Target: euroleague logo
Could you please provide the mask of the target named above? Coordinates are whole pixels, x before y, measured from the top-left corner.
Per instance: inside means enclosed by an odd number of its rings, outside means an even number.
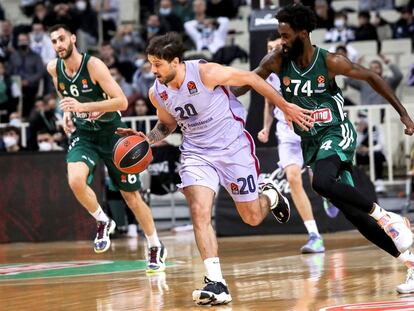
[[[162,91],[164,92],[159,93],[160,98],[164,101],[167,101],[168,99],[168,95],[166,91]]]
[[[189,81],[187,84],[188,92],[189,90],[190,95],[193,95],[198,93],[198,90],[196,85],[194,81]]]
[[[123,143],[124,147],[128,147],[130,144],[131,143],[127,140],[126,139]]]

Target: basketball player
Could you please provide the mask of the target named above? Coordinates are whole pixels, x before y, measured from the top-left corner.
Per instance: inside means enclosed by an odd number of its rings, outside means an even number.
[[[302,5],[283,7],[276,15],[279,25],[278,31],[281,36],[282,47],[264,57],[255,72],[265,80],[273,72],[280,76],[282,92],[286,100],[291,101],[301,107],[313,110],[315,125],[310,131],[306,132],[295,126],[295,132],[303,139],[301,144],[305,164],[311,166],[314,172],[312,187],[321,195],[327,198],[338,207],[366,238],[406,264],[409,269],[407,281],[396,289],[400,292],[414,292],[414,274],[411,267],[414,267],[414,256],[409,250],[414,239],[406,219],[394,213],[386,211],[374,202],[369,200],[354,187],[350,172],[356,145],[356,133],[352,124],[343,112],[344,99],[335,81],[335,75],[343,75],[356,79],[367,81],[379,93],[388,100],[399,114],[407,135],[412,135],[414,131],[414,124],[407,112],[388,85],[374,72],[351,62],[341,55],[333,54],[311,44],[309,35],[316,25],[314,13],[308,8]],[[247,86],[233,91],[237,95],[242,94],[250,88]]]
[[[94,243],[94,252],[99,253],[105,252],[110,246],[110,234],[114,231],[116,224],[105,213],[100,206],[96,196],[90,186],[96,164],[102,159],[107,167],[109,175],[120,191],[127,204],[141,225],[147,239],[149,250],[148,255],[147,272],[164,271],[167,251],[159,240],[150,209],[142,199],[138,191],[140,186],[139,175],[121,173],[114,165],[112,161],[112,150],[119,137],[114,132],[116,128],[126,126],[121,120],[118,110],[125,110],[127,106],[127,100],[120,87],[113,79],[106,65],[100,60],[87,54],[80,54],[76,48],[76,37],[66,25],[56,25],[50,28],[50,37],[58,58],[50,62],[47,67],[48,72],[52,76],[55,87],[61,99],[61,107],[64,112],[64,131],[70,135],[71,141],[67,156],[68,182],[76,198],[97,221],[97,231]]]
[[[322,237],[319,233],[318,228],[313,215],[311,203],[303,187],[302,180],[302,168],[304,163],[300,144],[301,140],[300,136],[294,133],[284,118],[283,112],[278,108],[270,104],[266,98],[264,109],[263,129],[258,134],[258,140],[264,143],[268,142],[270,128],[273,122],[273,118],[277,119],[277,129],[276,133],[278,141],[279,166],[283,169],[290,186],[292,198],[299,213],[309,234],[309,239],[305,245],[301,248],[301,253],[320,253],[325,251]],[[273,73],[265,80],[275,89],[280,92],[280,81],[277,75]],[[267,51],[269,53],[276,49],[280,44],[281,39],[267,40]]]
[[[226,304],[232,299],[221,271],[218,255],[217,240],[211,222],[212,204],[219,184],[225,187],[235,202],[237,210],[244,222],[253,226],[259,225],[271,210],[277,220],[282,223],[286,222],[290,216],[289,204],[272,183],[257,184],[259,164],[254,152],[253,140],[243,126],[243,122],[231,112],[228,90],[221,85],[241,86],[247,84],[279,106],[285,114],[287,119],[298,123],[306,131],[311,125],[308,111],[286,102],[272,87],[255,74],[199,60],[181,62],[183,47],[179,34],[169,33],[151,40],[147,49],[148,58],[152,66],[152,71],[157,78],[149,92],[149,98],[157,110],[158,122],[147,136],[149,143],[153,144],[169,135],[179,125],[183,133],[183,142],[181,146],[181,164],[180,175],[182,182],[179,186],[184,194],[191,210],[196,242],[206,268],[205,287],[193,292],[193,299],[197,304],[208,305]],[[118,133],[125,135],[136,134],[145,135],[132,130],[119,129]]]

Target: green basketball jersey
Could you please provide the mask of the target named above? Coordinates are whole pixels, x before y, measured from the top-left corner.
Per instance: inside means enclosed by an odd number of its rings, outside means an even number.
[[[335,82],[331,85],[325,61],[327,53],[327,51],[315,46],[315,51],[311,63],[307,68],[301,69],[290,60],[285,60],[282,65],[282,69],[279,75],[281,83],[282,94],[286,100],[303,108],[314,111],[312,115],[315,120],[314,128],[307,132],[303,130],[294,123],[294,128],[296,133],[303,137],[307,137],[317,135],[319,131],[329,126],[340,124],[346,117],[343,111],[344,100],[341,91]]]
[[[81,103],[102,101],[109,98],[98,84],[93,83],[87,68],[87,64],[90,58],[88,54],[84,53],[82,56],[82,61],[77,73],[72,78],[66,75],[64,61],[58,58],[56,67],[57,71],[57,80],[58,90],[62,97],[73,97]],[[85,112],[83,113],[72,113],[74,123],[77,129],[92,131],[97,131],[111,127],[112,122],[116,124],[120,121],[120,112]]]

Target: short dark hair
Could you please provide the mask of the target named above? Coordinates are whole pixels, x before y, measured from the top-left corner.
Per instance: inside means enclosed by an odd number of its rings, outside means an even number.
[[[176,56],[181,61],[183,57],[183,53],[184,51],[182,39],[178,33],[174,32],[170,32],[163,35],[157,36],[151,39],[146,50],[147,55],[152,55],[160,59],[167,60],[165,61],[171,62]]]
[[[308,7],[301,4],[295,4],[293,5],[289,5],[284,7],[277,12],[275,16],[279,23],[284,23],[289,24],[291,28],[295,31],[300,31],[305,30],[309,33],[315,29],[317,24],[315,15],[313,11]]]
[[[5,127],[2,132],[2,135],[6,134],[4,133],[15,132],[19,137],[20,135],[20,129],[14,126],[9,125]]]
[[[72,32],[69,26],[68,26],[64,24],[56,24],[54,25],[49,28],[49,33],[51,33],[58,30],[62,28],[63,29],[67,32],[71,34],[72,34]]]

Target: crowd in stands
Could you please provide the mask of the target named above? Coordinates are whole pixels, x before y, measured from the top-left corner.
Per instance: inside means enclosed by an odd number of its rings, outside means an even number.
[[[128,98],[129,108],[123,112],[124,116],[150,115],[156,112],[148,100],[148,90],[156,79],[145,56],[145,48],[152,37],[171,31],[181,32],[187,50],[195,52],[191,57],[199,57],[230,65],[235,58],[247,59],[247,53],[229,41],[229,37],[236,29],[231,29],[231,19],[238,19],[240,5],[245,5],[247,0],[158,0],[140,1],[140,24],[119,21],[120,0],[52,0],[46,1],[26,0],[20,2],[21,12],[31,20],[31,24],[13,24],[7,17],[7,11],[0,5],[0,123],[9,123],[7,127],[1,131],[0,151],[37,150],[45,150],[46,133],[50,135],[51,150],[66,149],[68,140],[62,129],[62,115],[52,82],[45,69],[47,63],[56,57],[48,35],[48,28],[57,23],[63,23],[69,26],[77,36],[77,47],[82,52],[87,52],[97,56],[109,67],[111,74],[121,87]],[[360,40],[381,40],[389,38],[410,38],[414,43],[414,23],[413,12],[414,0],[407,1],[407,6],[396,8],[393,0],[361,0],[358,15],[358,25],[349,25],[347,17],[350,11],[346,9],[335,12],[330,0],[302,0],[303,4],[313,7],[317,17],[318,27],[327,29],[325,41],[333,44],[333,51],[341,52],[353,61],[361,61],[361,56],[352,47],[352,42]],[[402,73],[397,66],[384,58],[384,65],[389,66],[393,75],[389,80],[394,90],[403,78],[407,74],[407,85],[414,85],[414,63],[409,73]],[[372,91],[354,81],[347,81],[346,84],[361,91],[362,104],[379,104],[379,97],[368,93]],[[393,24],[377,14],[372,18],[372,12],[379,12],[386,9],[395,9],[400,11],[400,18]],[[27,145],[23,149],[20,143],[20,133],[14,133],[22,122],[28,122],[27,135]],[[378,73],[382,74],[382,63],[369,63],[370,67],[377,69]],[[44,134],[39,139],[39,133]],[[9,145],[16,140],[15,145]]]

